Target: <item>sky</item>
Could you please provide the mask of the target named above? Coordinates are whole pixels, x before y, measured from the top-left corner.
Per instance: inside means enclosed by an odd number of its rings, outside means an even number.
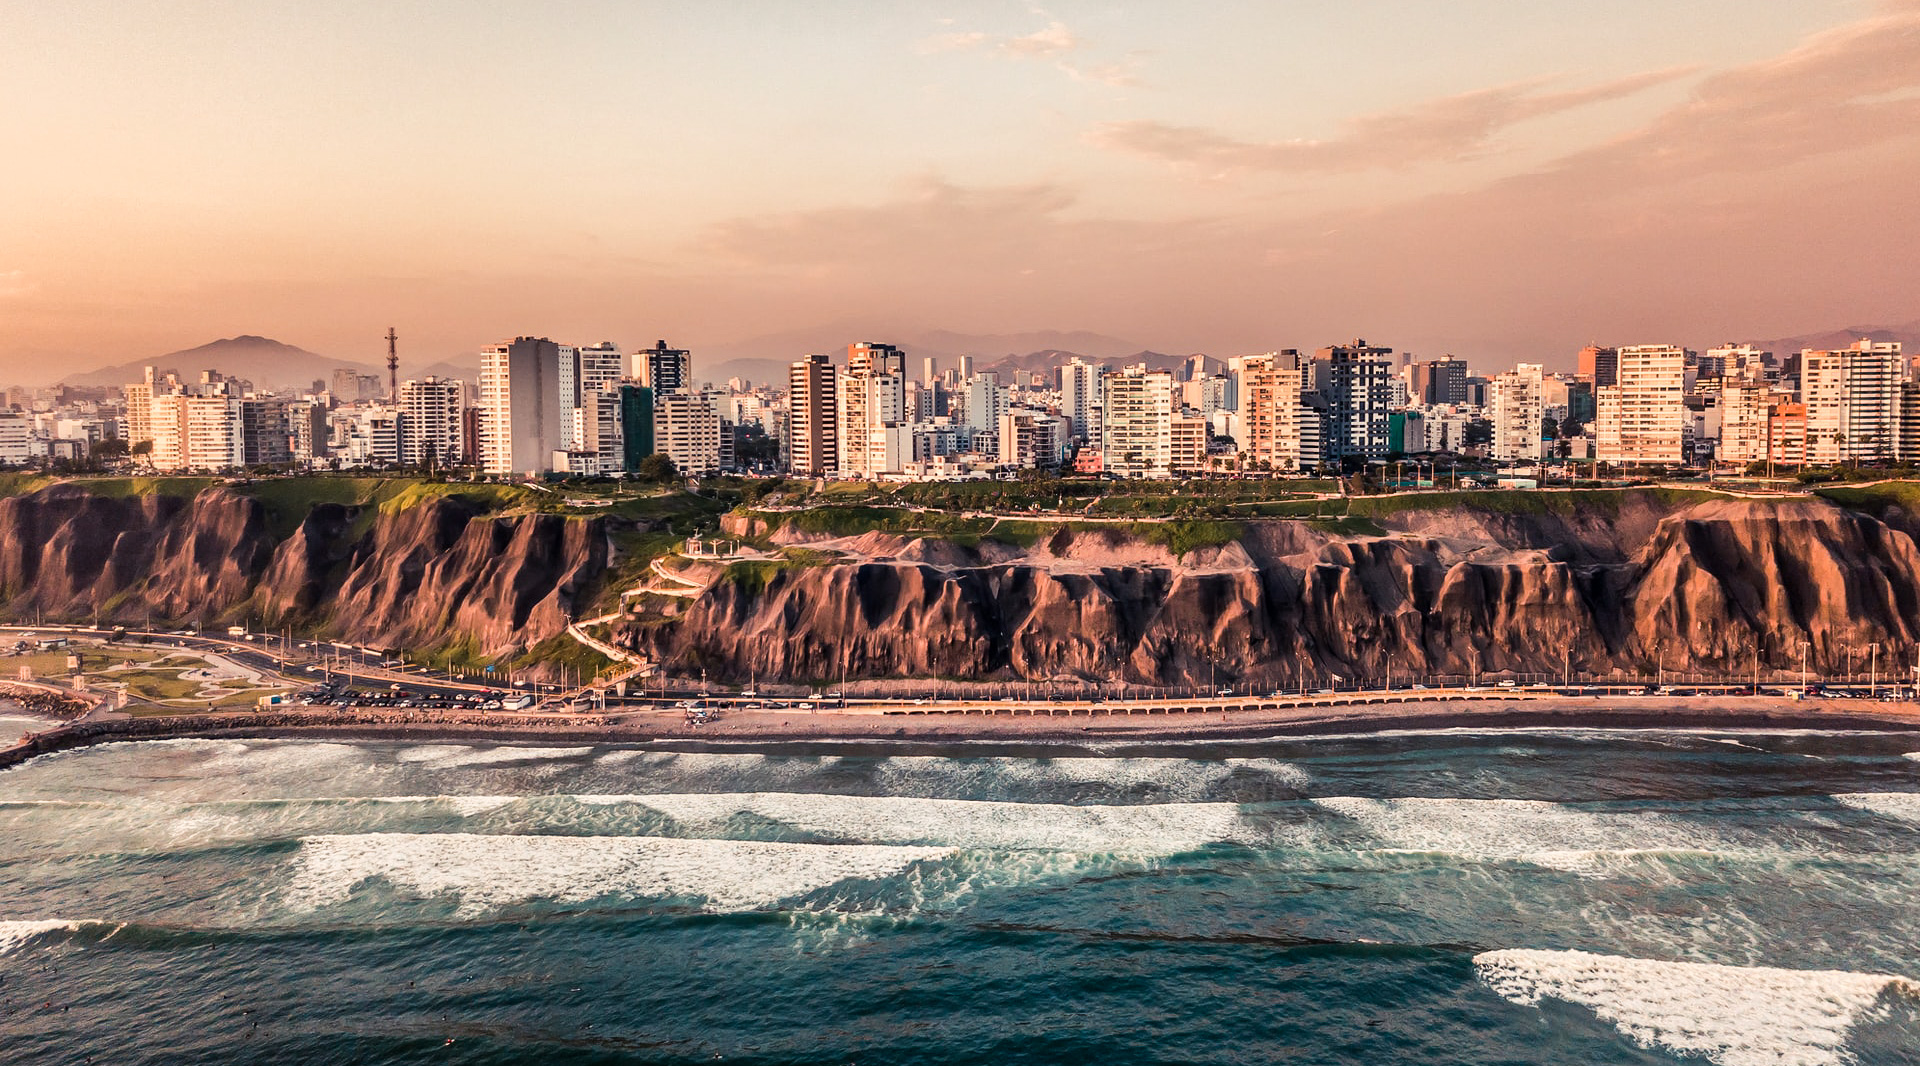
[[[1920,0],[1449,0],[1188,0],[1179,3],[729,2],[155,2],[0,0],[0,381],[34,382],[251,332],[341,358],[379,360],[392,324],[412,361],[455,360],[512,335],[701,347],[850,321],[872,332],[1094,330],[1168,353],[1238,354],[1354,340],[1494,367],[1528,359],[1565,367],[1585,343],[1707,343],[1920,320]]]

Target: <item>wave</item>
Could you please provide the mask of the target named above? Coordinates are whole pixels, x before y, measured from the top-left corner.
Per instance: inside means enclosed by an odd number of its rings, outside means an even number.
[[[463,834],[365,834],[303,838],[287,899],[298,908],[311,909],[348,900],[356,886],[376,878],[425,896],[458,895],[462,915],[535,900],[581,903],[609,896],[702,899],[715,910],[760,909],[847,881],[893,876],[917,863],[951,856],[953,848],[810,844],[648,837],[503,836]]]
[[[1910,760],[1920,761],[1920,751],[1911,752],[1903,753],[1903,757]]]
[[[424,764],[431,769],[443,769],[574,758],[578,758],[592,753],[593,747],[555,747],[509,746],[477,747],[466,745],[433,744],[405,748],[395,753],[396,762]]]
[[[1901,977],[1837,971],[1813,971],[1645,960],[1583,952],[1514,949],[1486,952],[1473,959],[1480,976],[1495,993],[1516,1004],[1534,1006],[1548,998],[1586,1007],[1641,1047],[1703,1057],[1722,1066],[1837,1066],[1853,1061],[1847,1047],[1848,1032],[1869,1018],[1882,997],[1890,994],[1910,999],[1920,994],[1920,985]]]
[[[737,815],[753,815],[811,833],[843,840],[892,844],[933,844],[972,849],[1056,850],[1088,853],[1169,854],[1193,850],[1214,842],[1239,840],[1245,835],[1237,804],[1223,803],[1087,806],[886,796],[870,797],[811,793],[758,792],[754,793],[609,795],[575,796],[576,801],[593,806],[632,804],[654,810],[689,828],[718,833]]]
[[[1879,792],[1875,793],[1847,793],[1833,795],[1832,799],[1851,808],[1902,821],[1920,823],[1920,793],[1905,793]]]
[[[1425,798],[1383,799],[1332,797],[1312,800],[1314,804],[1356,823],[1374,840],[1393,850],[1452,854],[1488,861],[1516,861],[1577,873],[1593,872],[1609,859],[1654,853],[1725,851],[1725,843],[1706,830],[1661,815],[1586,811],[1566,804],[1532,800]]]
[[[50,920],[0,920],[0,957],[8,954],[44,934],[56,931],[76,931],[84,925],[93,923],[83,921],[54,919]]]

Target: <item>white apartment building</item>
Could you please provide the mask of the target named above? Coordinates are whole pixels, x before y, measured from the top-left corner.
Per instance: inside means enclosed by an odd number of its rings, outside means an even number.
[[[1102,448],[1106,470],[1123,476],[1165,478],[1172,473],[1172,422],[1175,412],[1173,374],[1169,371],[1148,371],[1143,363],[1106,376],[1104,383]]]
[[[150,460],[154,469],[164,471],[193,470],[220,470],[243,465],[245,461],[244,446],[238,400],[225,395],[202,396],[179,393],[155,395],[150,402],[150,428],[153,444]]]
[[[563,359],[561,347],[548,339],[523,337],[483,349],[480,385],[480,457],[482,469],[489,474],[540,473],[550,469],[552,453],[566,450],[569,428],[563,398],[571,395],[573,371],[570,359]]]
[[[1600,462],[1620,464],[1676,464],[1682,461],[1685,417],[1684,396],[1687,350],[1675,345],[1644,345],[1618,348],[1617,384],[1596,388],[1595,457]]]
[[[1543,456],[1544,374],[1542,365],[1521,363],[1514,370],[1496,375],[1489,384],[1489,417],[1492,423],[1491,454],[1495,460],[1505,462],[1537,461]]]
[[[1102,382],[1106,372],[1104,364],[1089,363],[1075,356],[1062,368],[1061,383],[1061,412],[1070,419],[1073,437],[1083,441],[1099,441],[1099,415],[1102,392]]]
[[[26,416],[15,414],[0,414],[0,465],[22,465],[32,457],[32,436],[30,420]]]
[[[1055,415],[1041,409],[1021,407],[1010,407],[1001,414],[998,431],[998,455],[1000,462],[1019,467],[1057,467],[1064,461],[1071,436],[1071,419],[1065,415]]]
[[[1258,356],[1239,357],[1242,440],[1237,437],[1251,470],[1289,474],[1298,471],[1302,462],[1300,428],[1301,394],[1306,373],[1296,365],[1284,365],[1278,352]]]
[[[401,448],[402,462],[414,465],[448,465],[462,463],[462,420],[465,403],[465,384],[461,381],[429,377],[401,381],[398,392],[398,407],[405,417],[405,434]]]
[[[1812,464],[1831,465],[1848,461],[1882,461],[1894,458],[1897,449],[1900,384],[1907,378],[1899,344],[1863,340],[1848,348],[1834,351],[1804,350],[1801,354],[1801,402],[1806,405],[1807,461]]]
[[[346,438],[340,457],[353,465],[398,465],[402,460],[402,443],[406,430],[404,413],[397,407],[386,405],[366,405],[351,409]]]
[[[899,472],[911,455],[911,436],[906,407],[905,376],[897,349],[882,345],[854,345],[850,350],[850,369],[839,374],[835,396],[839,475],[859,479]]]
[[[1769,428],[1773,400],[1771,391],[1763,384],[1730,374],[1721,378],[1720,405],[1721,425],[1716,457],[1717,461],[1741,464],[1767,460],[1769,450]]]
[[[716,472],[721,466],[721,418],[705,397],[684,392],[654,393],[654,417],[655,451],[666,455],[682,475],[700,476]]]
[[[996,432],[1007,402],[1006,390],[999,382],[997,372],[986,371],[968,378],[965,383],[963,417],[965,425],[978,432]]]

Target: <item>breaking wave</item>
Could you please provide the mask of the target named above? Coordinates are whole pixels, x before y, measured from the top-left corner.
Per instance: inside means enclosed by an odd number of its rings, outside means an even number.
[[[1487,861],[1515,861],[1572,872],[1590,872],[1611,859],[1651,852],[1711,852],[1725,849],[1724,841],[1703,829],[1663,815],[1588,811],[1560,803],[1530,800],[1488,800],[1412,798],[1384,799],[1333,797],[1313,800],[1316,805],[1357,823],[1372,839],[1392,850],[1453,854]]]
[[[377,878],[427,896],[457,894],[462,914],[537,900],[579,903],[610,896],[702,899],[713,910],[743,910],[769,907],[845,881],[892,876],[919,862],[944,858],[954,849],[865,845],[832,845],[647,837],[502,836],[463,834],[365,834],[303,838],[287,899],[297,907],[310,909],[345,901],[359,884]]]
[[[737,815],[753,815],[820,836],[868,843],[941,845],[969,849],[1037,849],[1093,853],[1174,854],[1246,836],[1237,805],[1226,803],[1084,806],[886,796],[868,797],[810,793],[764,793],[577,796],[578,802],[596,806],[631,804],[654,810],[685,826],[718,833]]]
[[[1700,1057],[1723,1066],[1841,1066],[1854,1060],[1847,1047],[1850,1030],[1871,1018],[1889,997],[1911,1001],[1920,994],[1920,985],[1901,977],[1838,971],[1815,971],[1644,960],[1584,952],[1516,949],[1486,952],[1473,958],[1480,976],[1495,993],[1516,1004],[1533,1006],[1548,998],[1588,1008],[1641,1047]]]

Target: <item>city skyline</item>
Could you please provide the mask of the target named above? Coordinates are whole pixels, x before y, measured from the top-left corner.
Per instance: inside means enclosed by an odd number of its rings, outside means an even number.
[[[1129,338],[1159,352],[1234,355],[1369,336],[1428,357],[1452,351],[1489,367],[1570,355],[1580,344],[1746,340],[1863,325],[1900,325],[1920,316],[1894,262],[1920,232],[1902,177],[1920,157],[1920,4],[1849,2],[1559,8],[1518,17],[1498,6],[1356,5],[1342,12],[1227,4],[1201,14],[1014,5],[787,8],[588,5],[560,21],[511,3],[451,15],[418,8],[68,7],[0,13],[10,54],[0,79],[15,106],[0,123],[23,157],[57,162],[0,177],[8,202],[34,207],[0,216],[0,380],[35,381],[249,332],[289,338],[333,358],[372,361],[382,353],[369,320],[406,322],[406,360],[423,367],[525,331],[585,338],[674,336],[695,349],[841,322],[857,335],[1083,329]]]

